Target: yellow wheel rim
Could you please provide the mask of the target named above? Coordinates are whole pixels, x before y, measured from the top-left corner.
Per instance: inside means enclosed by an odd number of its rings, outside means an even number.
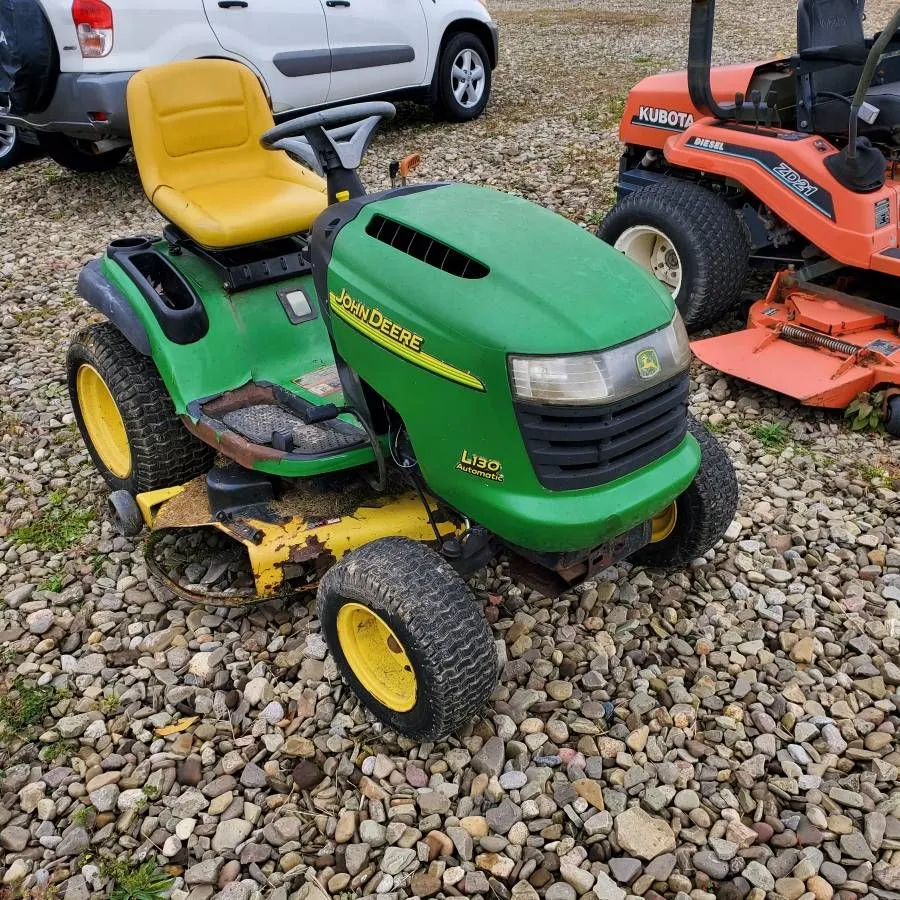
[[[416,677],[404,647],[382,618],[366,606],[351,602],[341,607],[337,617],[337,634],[341,649],[349,666],[366,691],[384,706],[397,712],[407,712],[415,706],[417,694]]]
[[[78,370],[76,378],[76,390],[81,417],[90,441],[105,467],[116,477],[125,478],[130,475],[132,466],[131,454],[123,419],[108,386],[98,371],[90,364],[83,364]]]
[[[674,529],[677,521],[677,506],[674,502],[660,513],[651,519],[651,535],[650,542],[654,543],[662,541],[670,535]]]

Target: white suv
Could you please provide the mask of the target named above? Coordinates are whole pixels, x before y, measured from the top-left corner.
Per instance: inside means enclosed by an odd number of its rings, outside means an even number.
[[[293,111],[375,96],[426,100],[449,120],[469,120],[479,115],[487,103],[498,52],[498,31],[481,0],[168,0],[15,0],[0,3],[0,168],[8,168],[26,149],[22,143],[36,140],[60,164],[79,171],[98,171],[115,166],[129,149],[125,89],[129,77],[141,68],[176,60],[205,57],[233,58],[249,66],[261,78],[278,119]]]

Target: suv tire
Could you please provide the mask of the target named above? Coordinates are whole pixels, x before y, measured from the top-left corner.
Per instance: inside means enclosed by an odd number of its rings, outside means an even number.
[[[449,37],[441,52],[433,79],[434,106],[438,114],[451,121],[468,121],[480,116],[487,104],[491,90],[492,76],[489,56],[481,39],[471,32],[459,32]]]
[[[24,142],[18,129],[12,125],[0,124],[0,171],[11,169],[29,156],[29,146]]]

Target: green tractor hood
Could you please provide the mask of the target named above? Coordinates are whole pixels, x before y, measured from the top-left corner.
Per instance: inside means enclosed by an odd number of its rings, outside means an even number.
[[[652,278],[592,234],[531,202],[485,188],[441,184],[339,204],[321,217],[313,232],[313,250],[327,246],[327,286],[319,282],[337,354],[401,416],[422,474],[433,492],[510,543],[536,550],[577,550],[595,546],[662,511],[691,482],[699,461],[696,444],[681,431],[659,454],[635,459],[633,472],[620,458],[613,474],[582,477],[579,489],[559,489],[537,475],[534,453],[542,452],[523,438],[522,416],[530,414],[512,394],[508,368],[510,354],[560,355],[607,349],[660,329],[671,321],[675,309],[669,294]],[[575,415],[606,416],[605,408],[581,408]],[[667,390],[665,383],[647,387]]]
[[[447,185],[394,197],[366,205],[356,220],[342,230],[338,246],[353,239],[355,281],[364,272],[368,294],[387,296],[391,289],[400,288],[392,305],[432,331],[440,331],[457,341],[518,353],[553,354],[595,350],[613,346],[667,324],[674,312],[673,300],[658,282],[585,230],[558,215],[525,200],[487,188],[465,185]],[[425,264],[407,251],[420,252],[429,238],[475,262],[464,277],[448,276],[448,270]],[[372,239],[378,228],[378,215],[390,221],[381,240]],[[432,248],[428,260],[440,260],[443,248]],[[394,247],[381,241],[393,237]],[[420,246],[408,246],[410,238]]]

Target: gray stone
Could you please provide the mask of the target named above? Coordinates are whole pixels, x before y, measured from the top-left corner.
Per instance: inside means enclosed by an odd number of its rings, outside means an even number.
[[[268,783],[268,779],[264,770],[254,763],[246,763],[240,777],[240,784],[249,788],[258,788],[265,787]]]
[[[219,873],[225,860],[217,857],[204,860],[192,866],[185,871],[184,876],[186,885],[212,885],[217,883]]]
[[[219,822],[211,843],[212,849],[218,852],[234,849],[249,836],[253,829],[252,823],[240,818],[234,818]]]
[[[773,889],[775,884],[775,879],[771,872],[763,865],[755,860],[751,860],[743,870],[742,875],[755,887],[757,887],[764,891],[769,891]]]
[[[416,859],[416,850],[391,846],[386,849],[380,863],[380,868],[383,873],[390,875],[397,875]]]
[[[527,782],[527,777],[523,771],[511,770],[501,774],[499,778],[500,785],[506,790],[516,790],[522,788]]]
[[[78,825],[70,828],[62,835],[62,840],[56,847],[54,852],[57,857],[74,856],[88,849],[90,845],[90,839],[86,829]]]
[[[700,871],[705,873],[715,880],[719,881],[725,879],[729,871],[728,863],[720,859],[711,850],[702,850],[694,854],[692,861],[695,868]]]
[[[857,831],[853,831],[840,837],[840,845],[843,856],[852,860],[866,861],[874,863],[875,857],[871,850],[865,837]]]
[[[555,881],[547,887],[545,895],[545,900],[576,900],[577,896],[575,889],[565,881]]]
[[[108,784],[88,794],[91,803],[98,812],[108,812],[116,808],[117,803],[119,796],[119,788],[114,784]]]
[[[475,754],[471,760],[471,768],[477,773],[481,773],[495,777],[499,776],[502,770],[505,758],[505,745],[499,737],[494,736],[488,739],[482,747]]]
[[[621,884],[630,885],[635,879],[641,871],[642,865],[639,860],[629,857],[613,857],[608,862],[611,873],[615,880]]]
[[[18,852],[24,850],[28,842],[29,834],[26,829],[15,825],[8,825],[0,831],[0,846],[5,850]]]
[[[625,900],[626,896],[626,891],[615,883],[606,873],[601,871],[597,873],[593,890],[598,900]]]
[[[501,802],[499,806],[489,809],[485,814],[485,818],[492,831],[505,836],[516,822],[521,820],[521,808],[506,797]]]

